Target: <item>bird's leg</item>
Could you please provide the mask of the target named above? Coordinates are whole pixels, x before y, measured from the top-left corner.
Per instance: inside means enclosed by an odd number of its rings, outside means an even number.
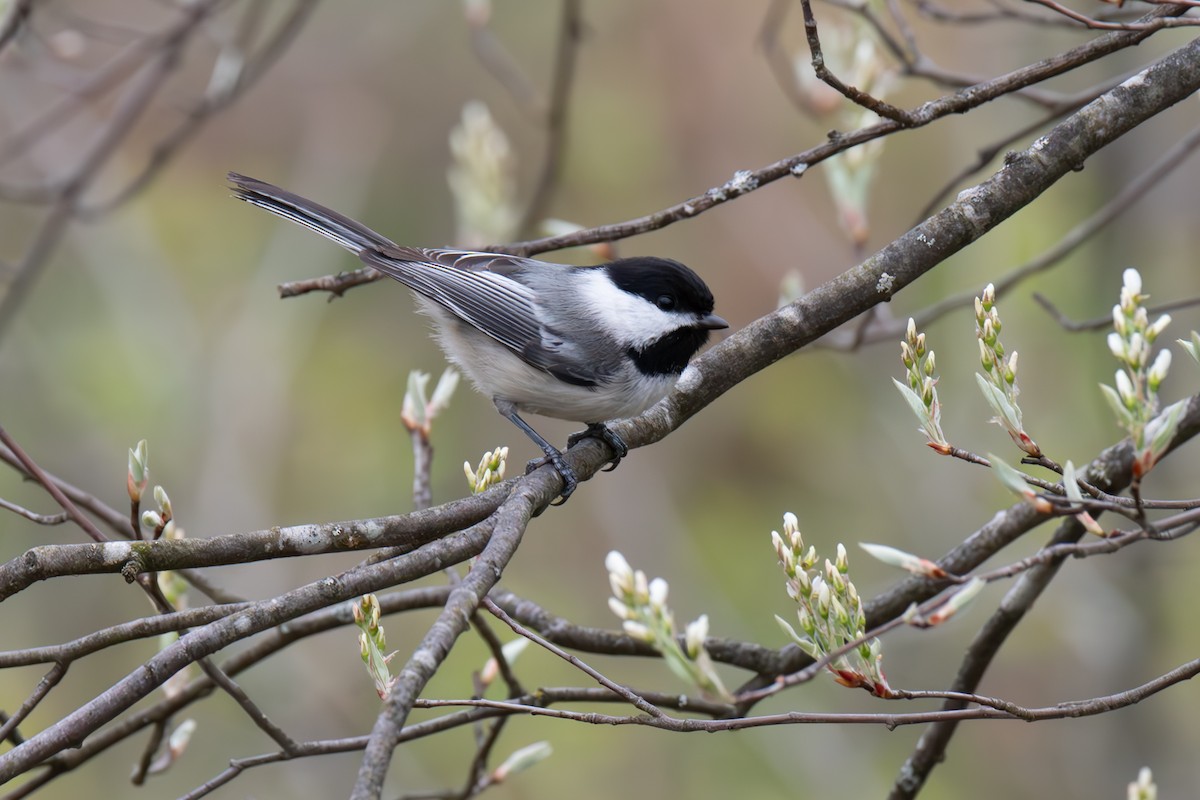
[[[572,447],[580,441],[586,438],[596,438],[608,445],[614,453],[614,458],[609,461],[602,471],[612,471],[628,453],[628,447],[618,435],[602,423],[589,423],[587,430],[571,434],[568,438],[568,447]]]
[[[566,462],[561,452],[547,441],[520,417],[514,406],[505,401],[495,400],[495,404],[500,413],[521,430],[543,450],[544,458],[531,461],[527,464],[526,475],[549,462],[559,474],[563,482],[563,488],[559,498],[553,505],[563,505],[579,484],[574,472]]]

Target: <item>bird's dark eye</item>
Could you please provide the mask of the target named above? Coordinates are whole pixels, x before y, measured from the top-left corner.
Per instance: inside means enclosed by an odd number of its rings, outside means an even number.
[[[664,294],[657,297],[656,304],[659,309],[666,311],[674,310],[676,306],[676,300],[672,295]]]

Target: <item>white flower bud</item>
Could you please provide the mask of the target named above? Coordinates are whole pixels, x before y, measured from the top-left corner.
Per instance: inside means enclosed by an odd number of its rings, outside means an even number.
[[[1123,288],[1128,291],[1133,295],[1140,295],[1142,291],[1142,280],[1138,271],[1133,268],[1127,268],[1123,273]]]
[[[608,600],[608,606],[615,616],[623,620],[630,619],[633,617],[633,611],[616,597],[610,597]]]
[[[1149,348],[1143,335],[1139,332],[1135,331],[1130,338],[1127,353],[1127,357],[1130,364],[1136,366],[1145,366],[1148,360]]]
[[[703,651],[703,644],[708,635],[709,625],[707,615],[701,615],[698,619],[694,621],[687,626],[685,636],[687,653],[693,660]]]
[[[978,342],[980,353],[980,360],[984,371],[990,373],[994,366],[995,362],[995,357],[993,352],[985,343],[981,338]]]
[[[1168,372],[1172,359],[1171,352],[1164,349],[1159,352],[1148,373],[1148,381],[1152,391],[1156,391]]]
[[[633,593],[635,598],[640,602],[649,602],[649,591],[647,579],[645,573],[641,570],[634,571],[634,588]]]
[[[631,637],[646,642],[652,642],[654,637],[649,628],[643,624],[630,620],[625,620],[622,627],[625,633]]]
[[[830,612],[832,597],[831,589],[828,584],[822,581],[818,589],[814,582],[814,592],[816,595],[816,606],[820,615],[827,618]]]
[[[630,573],[631,569],[627,561],[619,551],[613,550],[608,553],[605,559],[605,566],[608,572],[624,575]]]
[[[1124,370],[1118,370],[1115,375],[1116,388],[1122,401],[1127,408],[1132,409],[1137,405],[1137,399],[1134,388],[1130,379]]]
[[[169,518],[173,516],[173,512],[170,499],[165,489],[160,485],[156,485],[153,491],[153,495],[156,502],[159,506],[164,516]]]
[[[1171,319],[1170,315],[1164,314],[1159,317],[1152,325],[1148,327],[1145,334],[1148,341],[1152,343],[1170,323]]]
[[[1119,360],[1124,361],[1126,356],[1125,342],[1122,336],[1116,332],[1107,335],[1107,343],[1113,356]]]
[[[656,609],[661,609],[665,606],[668,594],[668,583],[662,577],[657,577],[650,582],[648,592],[650,605]]]

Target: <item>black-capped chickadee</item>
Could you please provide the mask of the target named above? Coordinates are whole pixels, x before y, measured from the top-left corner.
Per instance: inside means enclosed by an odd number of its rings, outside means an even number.
[[[396,279],[414,292],[421,310],[434,320],[437,339],[448,358],[466,374],[478,391],[492,399],[499,412],[535,441],[563,479],[562,503],[573,493],[578,481],[561,453],[522,419],[519,410],[588,424],[588,429],[570,436],[569,446],[586,437],[598,437],[614,450],[611,470],[627,452],[627,446],[603,422],[635,416],[665,396],[712,330],[729,327],[714,311],[713,293],[694,271],[673,260],[649,257],[628,258],[594,266],[571,266],[500,254],[400,246],[354,220],[274,185],[230,172],[235,196],[319,233],[356,254],[367,265]]]

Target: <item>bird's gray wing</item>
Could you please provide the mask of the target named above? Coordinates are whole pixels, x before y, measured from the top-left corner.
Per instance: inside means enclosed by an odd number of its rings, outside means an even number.
[[[542,266],[539,262],[507,255],[454,250],[397,247],[364,251],[360,256],[366,264],[394,278],[506,347],[531,366],[546,371],[567,382],[581,386],[595,386],[606,377],[591,365],[579,361],[577,347],[543,324],[537,294],[533,289],[511,276],[523,270]]]

